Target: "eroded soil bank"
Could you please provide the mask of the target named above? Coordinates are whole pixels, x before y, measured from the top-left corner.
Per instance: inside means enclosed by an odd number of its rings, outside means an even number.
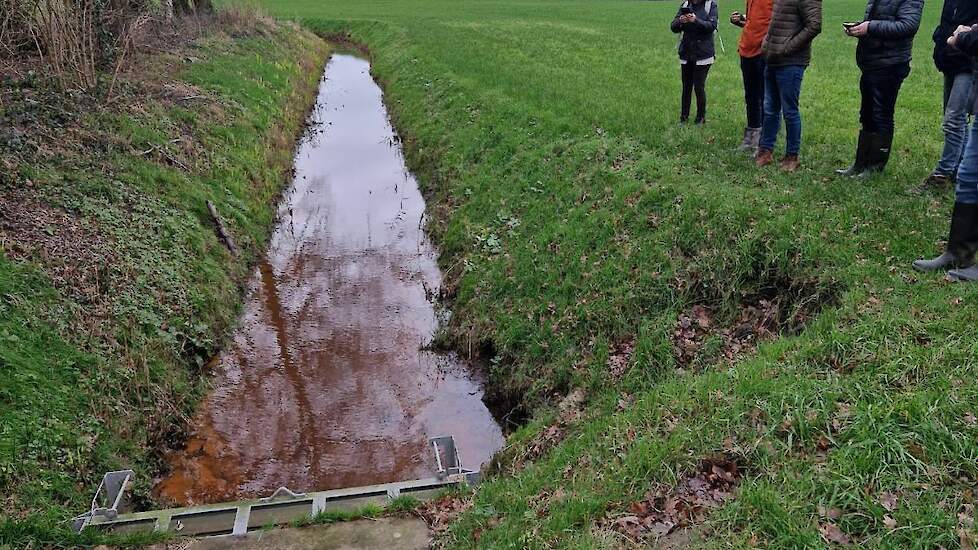
[[[430,300],[441,283],[436,251],[423,232],[424,203],[414,178],[408,171],[382,101],[381,91],[370,77],[368,61],[349,55],[334,55],[328,64],[307,132],[295,156],[295,178],[280,207],[280,219],[266,256],[252,277],[244,313],[230,345],[217,359],[215,392],[202,404],[186,447],[169,458],[173,472],[156,486],[157,495],[176,503],[211,502],[267,493],[282,485],[304,491],[363,485],[422,477],[431,473],[428,437],[454,434],[465,466],[478,468],[504,443],[501,431],[482,401],[481,383],[459,359],[422,350],[438,326],[439,314]]]

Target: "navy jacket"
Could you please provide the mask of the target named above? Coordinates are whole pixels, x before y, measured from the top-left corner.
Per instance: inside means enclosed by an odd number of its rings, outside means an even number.
[[[913,40],[920,26],[923,4],[923,0],[869,0],[866,11],[865,20],[870,22],[867,35],[859,39],[856,56],[857,64],[862,70],[876,70],[909,63],[911,59]]]
[[[710,8],[707,12],[707,1],[694,4],[690,2],[683,2],[682,6],[691,7],[697,18],[696,22],[683,24],[679,23],[682,7],[680,9],[671,24],[672,33],[683,33],[678,48],[679,57],[682,62],[703,65],[713,63],[715,56],[714,34],[718,25],[718,10],[716,0],[708,1]]]
[[[972,70],[972,60],[958,49],[952,48],[947,45],[947,40],[958,26],[963,25],[971,26],[978,23],[978,3],[974,0],[945,0],[940,21],[933,34],[935,45],[933,54],[935,65],[939,71],[952,76]]]

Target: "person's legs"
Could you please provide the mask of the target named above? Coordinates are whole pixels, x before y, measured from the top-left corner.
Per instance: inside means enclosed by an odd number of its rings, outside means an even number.
[[[967,204],[978,204],[978,125],[972,125],[971,131],[967,140],[963,157],[958,170],[958,179],[955,191],[955,196],[956,202]]]
[[[949,271],[949,276],[957,280],[978,280],[978,268],[973,267],[975,254],[978,249],[978,127],[973,126],[970,132],[960,166],[955,195],[956,200],[952,213],[947,247],[945,252],[933,260],[918,260],[912,264],[917,271],[932,271],[956,268]]]
[[[695,67],[694,76],[694,89],[696,94],[697,108],[695,123],[700,124],[705,123],[707,103],[706,88],[706,82],[711,65],[701,65]]]
[[[872,109],[872,115],[875,131],[884,136],[893,136],[895,125],[894,120],[895,108],[900,89],[910,72],[909,64],[891,67],[881,71],[874,71],[871,80],[871,85],[873,94]]]
[[[972,72],[967,72],[960,74],[946,77],[944,112],[942,127],[944,135],[944,146],[941,158],[934,170],[934,174],[953,178],[961,161],[967,133],[968,107],[972,85],[974,78]]]
[[[860,104],[860,122],[862,130],[869,133],[874,133],[876,130],[875,125],[873,101],[874,89],[872,75],[862,70],[859,83],[861,103]]]
[[[783,68],[777,67],[766,67],[765,74],[764,116],[763,118],[761,138],[759,144],[759,152],[772,152],[780,129],[782,105],[777,74]]]
[[[862,175],[881,172],[889,161],[894,130],[894,115],[897,98],[902,84],[911,71],[908,63],[877,70],[864,72],[865,88],[864,93],[868,101],[865,127],[869,134],[869,140],[866,153],[866,165]]]
[[[802,131],[802,123],[800,111],[800,93],[805,67],[800,65],[793,65],[779,69],[777,76],[777,81],[780,101],[786,128],[786,156],[795,157],[800,153]]]
[[[681,96],[681,109],[680,122],[686,122],[689,118],[693,89],[693,72],[691,69],[696,66],[687,63],[681,64],[682,93]]]
[[[764,82],[765,62],[761,55],[750,58],[741,58],[741,67],[744,84],[747,127],[753,129],[760,128],[763,122],[764,98]]]
[[[860,98],[861,99],[859,116],[860,120],[860,128],[858,136],[854,161],[849,167],[834,171],[837,175],[849,177],[857,176],[863,173],[867,163],[872,133],[874,129],[872,101],[872,93],[870,79],[866,72],[862,72],[859,80]]]
[[[955,261],[957,269],[951,269],[948,273],[949,279],[959,281],[978,281],[978,266],[974,265],[975,254],[978,250],[978,126],[972,125],[964,156],[959,167],[957,183],[955,192],[956,200],[952,214],[951,226],[947,250],[942,258],[950,254]]]

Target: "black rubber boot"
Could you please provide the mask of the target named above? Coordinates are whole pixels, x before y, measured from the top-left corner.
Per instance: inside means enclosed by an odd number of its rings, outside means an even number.
[[[864,177],[882,172],[885,168],[890,158],[893,134],[870,134],[865,165],[864,170],[858,175]]]
[[[735,149],[738,151],[754,153],[758,147],[761,132],[760,128],[748,128],[750,127],[744,129],[744,137],[742,143]]]
[[[918,260],[912,263],[915,270],[925,272],[953,269],[961,269],[971,267],[974,263],[975,255],[978,250],[978,205],[956,202],[952,211],[951,224],[946,251],[940,256],[931,260]]]
[[[851,177],[861,174],[865,168],[867,160],[868,148],[870,144],[870,134],[860,129],[857,145],[855,160],[853,164],[849,168],[836,170],[835,173],[840,176]]]

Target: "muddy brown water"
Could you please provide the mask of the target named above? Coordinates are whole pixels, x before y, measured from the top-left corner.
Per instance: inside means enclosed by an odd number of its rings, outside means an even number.
[[[465,467],[480,467],[504,444],[501,430],[482,401],[481,379],[460,359],[423,350],[438,325],[440,313],[430,300],[441,282],[436,251],[423,230],[424,202],[414,178],[407,168],[367,61],[356,56],[336,54],[329,60],[305,137],[296,152],[294,181],[283,199],[268,253],[251,278],[246,306],[230,345],[217,359],[215,390],[202,404],[186,447],[168,457],[172,472],[157,484],[156,495],[177,504],[205,503],[266,494],[283,485],[298,491],[325,490],[426,477],[433,473],[429,437],[454,434]]]

